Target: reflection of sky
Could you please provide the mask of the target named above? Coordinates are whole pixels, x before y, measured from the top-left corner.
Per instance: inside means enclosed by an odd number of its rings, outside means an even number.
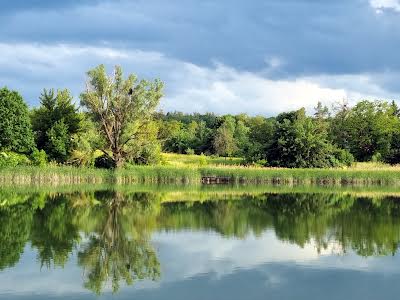
[[[198,232],[183,231],[179,232],[160,232],[153,235],[153,243],[162,267],[162,276],[160,282],[137,282],[134,287],[122,287],[119,293],[113,296],[117,299],[188,299],[290,299],[294,297],[300,298],[349,299],[381,299],[400,292],[400,288],[397,283],[400,278],[399,256],[362,258],[353,253],[342,255],[335,254],[337,246],[332,245],[319,254],[312,242],[303,247],[277,240],[273,231],[266,231],[259,237],[249,236],[245,239],[226,238],[212,232]],[[64,268],[41,269],[36,259],[36,252],[28,246],[19,263],[14,268],[0,271],[0,299],[50,299],[57,298],[80,299],[96,299],[93,294],[83,288],[83,270],[77,266],[76,255],[72,256]],[[108,299],[111,294],[107,293],[100,298]]]

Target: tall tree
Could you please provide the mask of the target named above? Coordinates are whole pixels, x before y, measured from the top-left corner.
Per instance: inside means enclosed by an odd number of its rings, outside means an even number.
[[[230,156],[237,150],[237,146],[234,137],[234,125],[232,128],[232,124],[229,120],[228,122],[224,122],[217,130],[213,143],[215,151],[218,155],[225,156]]]
[[[124,80],[121,67],[116,65],[113,76],[108,76],[104,65],[101,65],[87,72],[88,78],[87,87],[85,92],[81,94],[81,103],[89,112],[99,127],[104,138],[105,142],[101,150],[113,160],[115,167],[121,167],[125,160],[129,158],[136,147],[131,147],[139,139],[145,137],[151,125],[155,110],[163,94],[163,83],[158,80],[152,82],[144,80],[138,81],[138,78],[132,73]]]
[[[332,132],[332,140],[340,147],[349,150],[358,161],[367,161],[377,154],[385,159],[389,155],[393,136],[399,131],[400,123],[399,119],[396,115],[395,107],[387,102],[383,101],[365,101],[358,102],[353,108],[344,107],[338,111],[332,120],[331,124]]]
[[[33,128],[35,132],[37,145],[39,149],[43,149],[48,154],[49,158],[61,162],[65,162],[70,155],[73,149],[72,136],[80,130],[81,120],[81,116],[73,102],[73,98],[68,90],[58,90],[55,93],[54,89],[48,90],[44,89],[40,97],[40,107],[33,110],[31,116]]]
[[[312,118],[306,116],[304,107],[300,110],[281,114],[277,117],[277,128],[274,134],[273,141],[267,152],[268,160],[272,166],[295,168],[305,168],[316,167],[321,168],[334,166],[343,162],[339,161],[347,157],[342,151],[334,148],[327,139],[327,133],[324,127],[318,126],[318,123],[314,122]]]
[[[6,88],[1,88],[0,93],[0,150],[13,151],[21,153],[26,153],[31,152],[34,148],[34,139],[31,125],[29,117],[28,107],[19,93],[15,91],[12,91]]]

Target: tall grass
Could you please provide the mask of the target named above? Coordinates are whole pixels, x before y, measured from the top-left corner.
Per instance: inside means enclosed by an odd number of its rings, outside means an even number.
[[[127,184],[140,183],[163,184],[200,184],[202,176],[211,176],[228,177],[231,183],[238,184],[274,184],[297,185],[301,184],[324,185],[400,185],[400,168],[376,168],[370,169],[366,168],[332,169],[295,169],[273,168],[264,168],[233,166],[206,166],[202,167],[188,166],[133,166],[129,168],[114,171],[96,169],[61,166],[62,167],[17,167],[0,169],[0,185],[60,185],[83,184]]]
[[[180,167],[187,166],[197,167],[202,166],[225,166],[229,165],[230,166],[235,165],[237,166],[243,164],[243,159],[236,157],[228,157],[230,158],[212,156],[198,155],[181,154],[171,153],[162,153],[162,160],[164,165]]]

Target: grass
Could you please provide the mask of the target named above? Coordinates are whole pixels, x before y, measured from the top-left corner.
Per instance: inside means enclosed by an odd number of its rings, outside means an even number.
[[[89,168],[79,168],[67,166],[29,167],[16,167],[0,169],[0,185],[4,186],[9,185],[43,185],[106,184],[133,184],[142,183],[149,184],[189,184],[200,185],[202,176],[212,176],[229,177],[232,184],[282,184],[291,186],[296,185],[323,185],[334,186],[351,185],[355,186],[382,185],[400,186],[400,166],[391,166],[375,163],[357,163],[353,167],[344,169],[296,169],[249,167],[240,165],[241,160],[237,158],[227,159],[228,164],[223,164],[226,159],[193,155],[163,154],[164,165],[150,166],[132,166],[128,168],[115,171]]]
[[[274,184],[297,185],[301,184],[334,185],[400,185],[400,169],[293,169],[261,168],[233,166],[213,166],[199,167],[185,166],[181,167],[175,166],[135,166],[125,169],[115,171],[83,168],[78,168],[62,166],[41,168],[37,167],[23,167],[7,168],[0,170],[0,185],[12,185],[16,184],[29,185],[103,184],[107,183],[120,184],[145,183],[160,184],[200,184],[202,176],[214,176],[229,177],[232,183],[241,184]]]
[[[162,159],[163,165],[180,167],[189,166],[193,167],[206,166],[237,166],[242,164],[242,158],[232,157],[228,158],[212,156],[198,155],[189,155],[170,153],[162,153]]]

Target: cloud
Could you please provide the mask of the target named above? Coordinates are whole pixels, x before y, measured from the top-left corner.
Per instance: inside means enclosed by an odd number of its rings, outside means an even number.
[[[387,9],[391,9],[397,12],[400,12],[400,1],[398,0],[370,0],[370,2],[371,6],[375,9],[377,13],[383,13],[383,10]]]
[[[38,43],[57,44],[62,43],[134,49],[163,53],[169,57],[201,66],[212,67],[214,60],[241,71],[258,72],[268,67],[276,67],[269,73],[276,78],[291,79],[302,76],[358,74],[400,70],[400,58],[397,52],[400,46],[400,18],[389,14],[383,18],[377,17],[375,10],[387,7],[398,8],[398,1],[390,0],[352,0],[322,1],[296,0],[270,1],[255,0],[250,4],[243,1],[202,1],[190,0],[186,1],[172,0],[166,4],[163,0],[70,1],[44,1],[36,6],[20,1],[13,5],[9,4],[1,11],[5,14],[0,20],[0,34],[2,43]]]
[[[119,64],[123,66],[126,73],[135,72],[141,77],[150,79],[160,77],[166,84],[166,94],[161,104],[161,108],[166,111],[203,112],[230,113],[234,114],[244,112],[252,115],[257,114],[271,115],[284,111],[306,107],[310,111],[318,101],[329,103],[345,99],[355,101],[364,98],[382,98],[388,95],[395,96],[379,85],[379,81],[385,83],[383,79],[389,76],[398,76],[394,74],[374,76],[369,74],[347,75],[306,76],[293,79],[282,79],[269,77],[268,72],[257,73],[239,70],[216,62],[210,67],[201,66],[188,62],[178,60],[157,52],[117,48],[60,44],[51,45],[37,44],[0,44],[0,79],[2,83],[21,92],[31,105],[37,105],[40,93],[43,88],[70,88],[77,99],[84,88],[86,71],[101,63],[105,63],[111,74],[113,65]],[[278,69],[281,62],[273,57],[271,64]]]
[[[346,75],[305,76],[292,79],[282,79],[271,76],[268,69],[259,73],[239,70],[217,62],[208,67],[199,65],[169,57],[159,52],[95,46],[63,44],[8,44],[0,43],[0,82],[21,92],[31,105],[37,105],[40,93],[43,88],[70,88],[77,101],[85,85],[85,72],[101,63],[106,65],[111,74],[113,65],[119,64],[123,66],[126,73],[133,72],[146,79],[161,78],[166,84],[166,93],[160,107],[166,111],[203,112],[230,113],[234,114],[244,112],[253,115],[258,114],[271,115],[305,106],[310,112],[318,101],[329,103],[346,99],[354,102],[362,98],[384,98],[389,95],[395,98],[396,93],[385,89],[384,85],[390,83],[387,79],[399,74],[382,74],[375,76],[368,74]],[[285,63],[275,58],[271,58],[271,67],[278,68]]]

